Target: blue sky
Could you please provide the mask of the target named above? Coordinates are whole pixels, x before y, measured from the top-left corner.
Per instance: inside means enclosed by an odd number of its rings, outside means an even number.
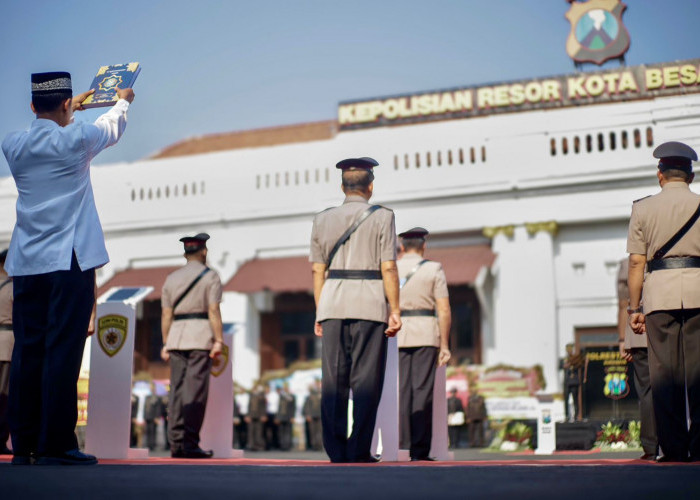
[[[0,139],[13,130],[26,128],[31,121],[29,76],[31,72],[64,70],[72,72],[75,93],[86,90],[99,66],[139,60],[143,69],[134,87],[137,96],[129,115],[128,130],[120,143],[99,155],[94,164],[138,160],[178,140],[197,135],[335,118],[338,101],[353,99],[574,72],[573,64],[564,50],[570,27],[564,16],[570,5],[564,0],[467,0],[397,1],[271,0],[242,1],[188,0],[123,0],[116,2],[73,0],[0,0]],[[700,0],[628,0],[624,20],[632,40],[626,64],[634,65],[700,57],[697,29],[700,12]],[[77,119],[94,120],[101,111],[91,110],[78,114]],[[4,157],[0,154],[0,176],[9,174]]]

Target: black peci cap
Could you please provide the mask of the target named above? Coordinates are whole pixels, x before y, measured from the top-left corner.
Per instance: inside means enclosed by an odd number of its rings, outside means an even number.
[[[31,81],[32,95],[57,94],[70,94],[72,97],[72,84],[70,72],[46,72],[44,73],[33,73],[31,76]]]
[[[659,145],[653,152],[653,156],[659,160],[658,168],[662,171],[671,168],[684,170],[688,172],[692,172],[692,161],[698,161],[697,153],[689,146],[683,143],[674,141],[670,141]]]
[[[427,229],[420,227],[415,227],[411,229],[397,235],[401,238],[409,239],[420,238],[424,239],[429,233]]]
[[[372,158],[368,157],[361,157],[359,158],[349,158],[341,161],[336,164],[336,168],[340,169],[344,171],[349,170],[367,170],[372,171],[373,168],[379,165],[377,161]]]
[[[206,233],[200,233],[193,236],[188,236],[181,238],[178,240],[184,244],[184,250],[186,254],[194,253],[206,247],[206,241],[211,237]]]

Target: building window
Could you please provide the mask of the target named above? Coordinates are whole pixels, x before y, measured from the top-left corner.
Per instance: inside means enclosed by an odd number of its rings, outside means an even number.
[[[448,156],[447,160],[449,165],[452,165],[453,161],[452,156],[452,150],[448,150]]]
[[[320,182],[320,173],[319,169],[315,169],[315,182],[318,183]]]
[[[205,183],[206,182],[202,181],[200,183],[200,194],[202,194],[202,196],[205,192]]]
[[[568,140],[565,136],[563,139],[562,137],[562,153],[565,155],[569,154],[568,153]]]
[[[409,167],[409,158],[408,154],[405,154],[404,157],[404,161],[405,169],[408,169]]]
[[[187,196],[188,192],[188,188],[186,184],[183,185],[182,194],[183,196]]]
[[[634,144],[636,148],[642,147],[641,146],[641,134],[639,130],[640,129],[634,129],[633,133],[634,139]]]
[[[285,172],[284,177],[284,182],[285,186],[288,186],[289,184],[289,172]]]
[[[604,151],[604,137],[602,133],[597,134],[598,151]]]
[[[139,196],[140,200],[143,200],[144,198],[144,190],[142,187],[140,190]]]
[[[131,192],[131,200],[134,201],[135,201],[136,197],[136,193],[134,189],[132,189]]]
[[[437,166],[441,166],[442,164],[442,156],[441,151],[438,151],[437,154]]]
[[[415,155],[415,162],[416,168],[420,168],[420,155],[421,154],[417,153]]]
[[[170,194],[170,190],[169,186],[166,186],[165,189],[165,197],[168,198],[169,198]]]
[[[295,173],[295,185],[299,185],[299,173],[297,170]]]
[[[556,140],[553,138],[551,138],[550,141],[550,154],[551,156],[555,156],[556,154]]]
[[[309,170],[305,170],[304,172],[304,176],[305,184],[309,184],[310,177],[309,174]]]
[[[275,175],[275,187],[279,187],[280,183],[280,175],[281,174],[277,173]]]
[[[265,188],[269,188],[270,186],[270,176],[269,174],[265,174]]]
[[[256,189],[260,189],[260,175],[256,175]]]
[[[394,169],[397,170],[398,170],[399,166],[398,161],[398,155],[394,155]]]
[[[156,191],[156,198],[159,199],[161,198],[161,190],[159,186]]]
[[[616,148],[616,137],[615,132],[610,132],[609,136],[610,146],[610,150],[615,150]]]
[[[628,147],[628,135],[627,131],[622,131],[621,136],[621,145],[623,149],[627,149]]]
[[[575,136],[574,139],[573,144],[574,142],[574,151],[577,155],[580,151],[580,138],[577,136]]]
[[[326,168],[325,171],[325,181],[328,182],[330,181],[330,172],[328,168]]]
[[[463,165],[464,163],[464,153],[463,148],[460,148],[459,151],[459,163]]]
[[[653,137],[653,131],[651,127],[647,127],[646,132],[646,141],[647,147],[652,147],[654,142]]]
[[[473,165],[476,161],[476,156],[475,149],[476,148],[472,147],[470,149],[470,161]]]
[[[432,153],[428,152],[426,154],[426,165],[427,167],[431,167],[431,154]]]
[[[193,182],[191,187],[192,189],[192,194],[195,195],[197,194],[196,184],[197,183]]]
[[[586,134],[586,150],[588,153],[592,152],[592,137],[589,133],[587,136]]]
[[[482,146],[481,149],[481,160],[482,162],[486,162],[486,150],[485,146]]]
[[[178,195],[178,189],[179,189],[178,185],[175,185],[174,190],[174,197],[177,197]]]

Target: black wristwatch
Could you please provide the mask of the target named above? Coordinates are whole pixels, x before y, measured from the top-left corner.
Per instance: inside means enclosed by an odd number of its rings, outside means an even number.
[[[637,313],[642,313],[642,307],[640,304],[640,306],[634,309],[628,306],[626,310],[627,310],[628,315],[634,314]]]

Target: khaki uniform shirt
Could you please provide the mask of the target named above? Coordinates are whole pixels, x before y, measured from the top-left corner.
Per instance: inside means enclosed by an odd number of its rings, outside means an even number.
[[[188,319],[173,322],[167,337],[167,342],[166,346],[168,350],[210,350],[213,345],[214,336],[208,319]],[[222,298],[222,290],[220,278],[214,270],[209,270],[189,292],[176,308],[174,314],[182,314],[208,312],[209,304],[220,303]],[[165,281],[162,292],[162,307],[172,308],[174,303],[204,269],[205,267],[202,263],[195,261],[190,261],[183,267],[170,274]]]
[[[419,267],[406,284],[402,286],[400,294],[400,310],[410,310],[425,309],[436,310],[436,299],[449,297],[445,274],[440,263],[431,261],[427,261]],[[411,317],[402,317],[402,327],[398,334],[398,347],[414,347],[429,346],[440,347],[440,335],[437,317],[419,316]],[[397,263],[400,281],[403,284],[406,277],[424,258],[416,253],[406,253]]]
[[[693,193],[685,182],[667,182],[658,194],[645,198],[634,203],[630,220],[627,247],[627,253],[646,255],[647,260],[651,260],[655,252],[659,249],[680,229],[696,210],[700,201],[700,195]],[[646,275],[644,285],[644,312],[649,313],[660,310],[674,310],[700,308],[700,268],[658,270]],[[700,222],[696,222],[693,226],[683,237],[664,257],[700,256]]]
[[[316,313],[316,321],[320,322],[327,319],[358,319],[386,323],[388,319],[388,311],[382,280],[327,279],[322,289]],[[368,217],[339,249],[330,265],[330,269],[348,270],[380,270],[382,262],[396,260],[396,239],[394,213],[389,209],[381,208]],[[333,247],[340,237],[369,206],[367,200],[360,196],[347,196],[343,205],[318,213],[314,219],[311,239],[310,262],[315,263],[325,263]]]
[[[0,324],[7,325],[12,325],[13,292],[13,284],[11,281],[0,289]],[[10,362],[14,345],[14,336],[12,331],[6,330],[0,330],[0,361]],[[4,283],[7,277],[0,278],[0,284]]]
[[[628,303],[630,297],[628,283],[628,278],[629,260],[626,259],[621,260],[617,278],[617,290],[618,300]],[[646,333],[642,334],[635,334],[627,320],[625,328],[625,340],[624,345],[626,349],[639,348],[648,348]]]

